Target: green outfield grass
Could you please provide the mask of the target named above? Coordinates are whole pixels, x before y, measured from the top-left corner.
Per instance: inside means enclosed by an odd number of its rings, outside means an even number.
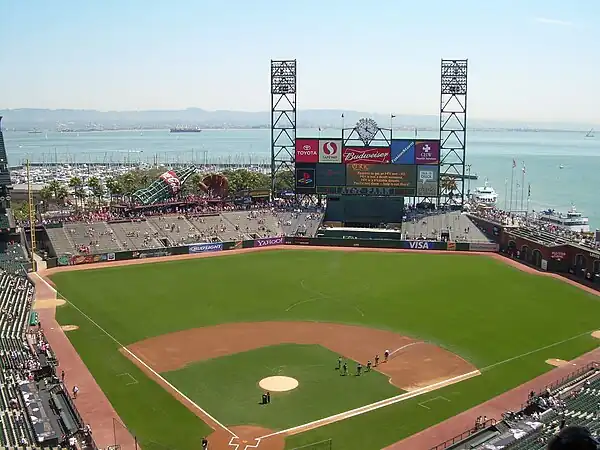
[[[278,250],[241,255],[58,273],[52,276],[60,293],[124,345],[173,331],[235,321],[310,320],[356,324],[394,331],[432,342],[455,352],[483,370],[483,375],[427,395],[289,438],[289,448],[332,437],[337,448],[360,449],[381,448],[507,390],[552,368],[544,363],[547,358],[570,359],[599,346],[589,333],[599,327],[600,303],[597,298],[556,279],[527,274],[489,258],[455,254],[441,255],[394,253]],[[191,448],[208,429],[195,416],[146,377],[117,350],[119,346],[69,304],[57,311],[59,323],[79,325],[79,330],[67,334],[124,421],[138,436],[144,448],[161,448],[153,442],[174,449]],[[193,380],[174,372],[175,384],[204,396]],[[228,364],[239,372],[249,371],[243,357],[235,355],[217,364]],[[323,412],[345,407],[341,396],[331,396]],[[137,385],[127,386],[120,374],[127,372],[142,381]],[[430,410],[417,404],[441,396],[451,401],[432,400]],[[308,397],[296,407],[313,408]],[[210,370],[201,364],[186,370]],[[370,393],[377,397],[379,387]]]
[[[162,374],[169,381],[195,402],[226,424],[254,424],[277,430],[288,428],[349,410],[403,393],[403,391],[391,385],[385,375],[375,371],[355,376],[355,362],[348,360],[349,375],[342,377],[336,368],[338,355],[320,346],[312,345],[286,345],[268,347],[196,363],[179,370]],[[272,403],[263,407],[259,404],[263,390],[257,384],[262,378],[275,375],[289,376],[299,381],[299,386],[292,391],[272,394]]]

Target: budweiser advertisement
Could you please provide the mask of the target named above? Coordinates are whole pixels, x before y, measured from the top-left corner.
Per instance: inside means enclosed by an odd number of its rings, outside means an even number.
[[[342,163],[342,140],[319,140],[318,161],[320,163]]]
[[[439,140],[429,140],[425,141],[415,141],[415,164],[438,164],[440,160],[440,144]]]
[[[314,163],[318,162],[319,158],[319,140],[315,139],[296,139],[295,146],[295,161],[302,163]]]
[[[388,164],[391,160],[390,147],[346,147],[343,151],[342,157],[345,164],[359,163],[370,164]]]

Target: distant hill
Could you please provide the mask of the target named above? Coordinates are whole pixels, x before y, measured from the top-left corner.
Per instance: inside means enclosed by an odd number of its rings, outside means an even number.
[[[190,108],[183,110],[111,111],[59,109],[25,109],[0,110],[0,115],[4,117],[2,124],[6,129],[29,130],[33,128],[44,130],[53,130],[58,127],[80,129],[92,127],[108,129],[137,128],[143,129],[162,128],[180,125],[198,126],[208,128],[270,128],[270,111],[250,112],[222,110],[210,111],[199,108]],[[298,110],[298,128],[309,128],[326,127],[339,128],[341,124],[341,114],[344,113],[345,125],[349,127],[362,117],[372,117],[381,127],[388,127],[390,122],[389,114],[329,109]],[[529,123],[473,119],[469,118],[469,128],[476,129],[544,129],[586,131],[592,128],[600,128],[589,124],[547,123]],[[394,120],[394,127],[436,129],[440,126],[438,116],[397,115]]]

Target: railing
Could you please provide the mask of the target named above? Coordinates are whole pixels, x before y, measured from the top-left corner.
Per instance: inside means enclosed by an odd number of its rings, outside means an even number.
[[[536,395],[537,396],[541,395],[548,390],[553,391],[562,386],[570,382],[575,380],[583,375],[587,372],[589,372],[595,369],[600,369],[600,364],[597,362],[591,362],[586,365],[564,376],[560,379],[553,382],[543,387]],[[520,412],[529,404],[526,402],[521,404]]]
[[[489,419],[484,422],[469,429],[458,435],[433,447],[429,450],[441,450],[446,449],[457,443],[458,443],[475,434],[491,426],[493,426],[498,422],[494,419]]]

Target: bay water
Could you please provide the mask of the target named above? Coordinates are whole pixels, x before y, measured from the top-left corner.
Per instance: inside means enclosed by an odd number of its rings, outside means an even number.
[[[499,194],[498,207],[510,207],[511,178],[513,189],[513,209],[520,209],[522,197],[524,208],[527,207],[528,187],[532,186],[528,210],[554,209],[565,212],[573,204],[590,219],[592,229],[600,226],[600,137],[587,137],[581,132],[537,131],[469,131],[467,135],[467,149],[466,162],[470,167],[470,173],[479,175],[478,180],[465,183],[470,191],[487,181]],[[28,159],[33,162],[67,162],[74,164],[112,162],[159,162],[168,164],[177,162],[251,164],[268,163],[270,159],[271,130],[267,129],[244,129],[240,130],[204,130],[200,133],[171,133],[167,130],[115,131],[68,133],[47,132],[35,133],[4,131],[4,137],[10,166],[16,166]],[[340,130],[311,130],[297,129],[297,137],[340,137]],[[411,132],[394,131],[394,138],[412,138]],[[419,138],[439,138],[436,132],[419,132]],[[512,169],[513,159],[517,167]]]

